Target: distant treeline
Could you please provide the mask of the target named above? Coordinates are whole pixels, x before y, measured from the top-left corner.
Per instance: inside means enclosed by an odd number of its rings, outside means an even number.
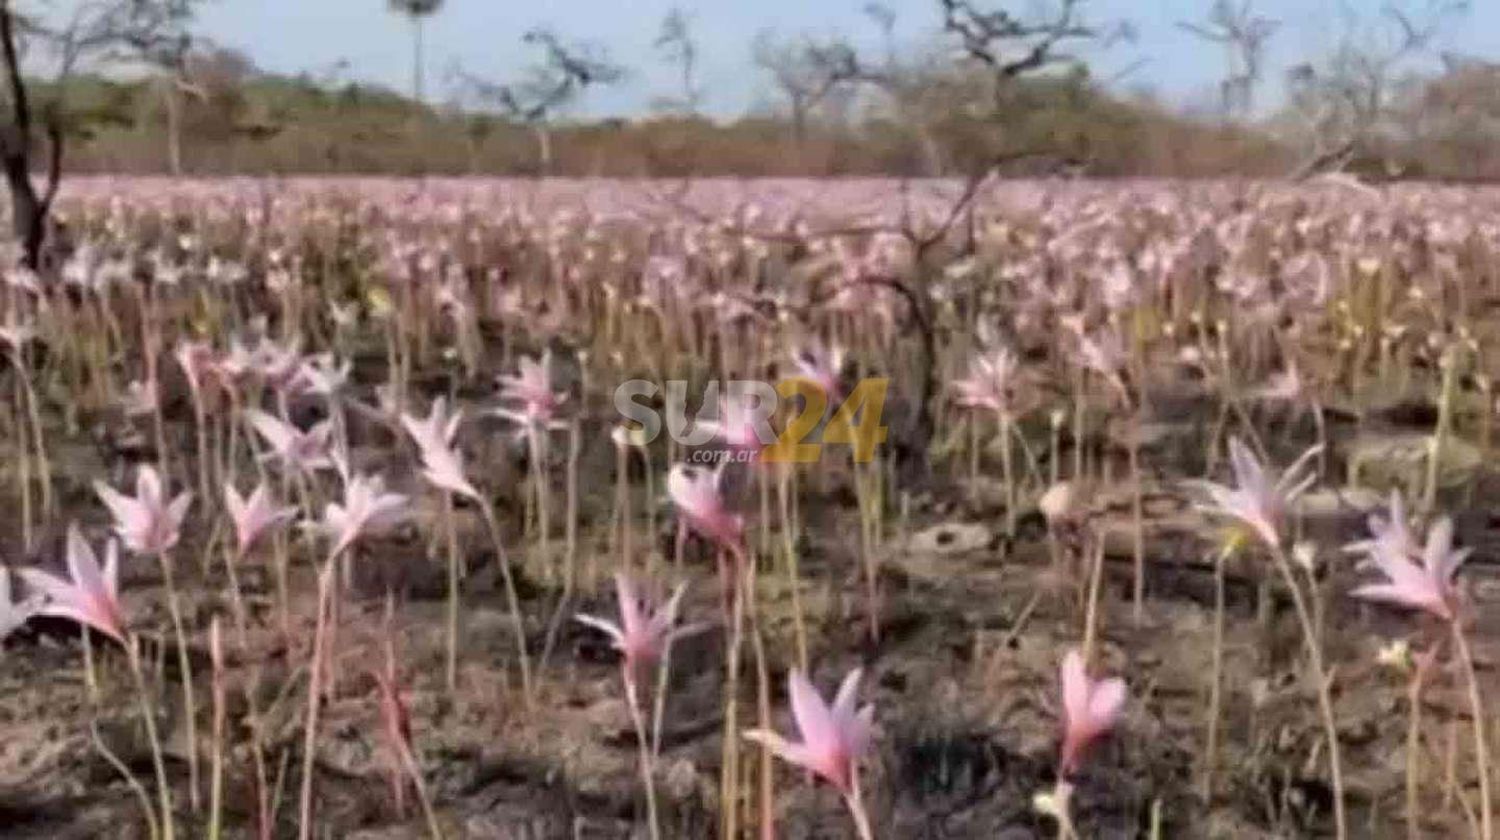
[[[959,104],[931,112],[919,125],[857,102],[798,125],[773,111],[726,122],[678,113],[631,119],[526,124],[455,107],[418,106],[409,98],[381,88],[265,75],[230,55],[199,69],[190,91],[154,80],[124,81],[85,76],[71,80],[65,96],[68,171],[137,174],[172,172],[174,158],[182,175],[232,174],[555,175],[615,177],[740,176],[959,175],[994,162],[1014,175],[1168,176],[1279,175],[1294,169],[1300,154],[1281,140],[1274,124],[1238,125],[1176,114],[1145,97],[1123,98],[1101,91],[1082,73],[1028,79],[1010,92],[1003,119],[968,112]],[[1350,165],[1372,174],[1471,179],[1500,178],[1500,79],[1478,80],[1470,75],[1435,78],[1407,98],[1415,113],[1401,134],[1388,133]],[[42,100],[57,93],[37,85]]]

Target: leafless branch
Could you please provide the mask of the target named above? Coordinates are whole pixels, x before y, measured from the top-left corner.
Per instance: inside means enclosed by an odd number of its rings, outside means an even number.
[[[1373,31],[1359,31],[1353,9],[1345,10],[1351,19],[1350,30],[1330,57],[1319,65],[1303,64],[1293,68],[1289,76],[1293,111],[1300,115],[1308,152],[1291,174],[1297,180],[1344,166],[1389,127],[1392,95],[1401,66],[1410,59],[1431,49],[1445,26],[1451,19],[1467,11],[1468,4],[1462,0],[1435,0],[1426,6],[1420,18],[1410,11],[1391,3],[1382,7],[1376,19],[1384,21],[1394,38],[1382,39]]]
[[[963,53],[987,67],[1000,79],[1012,79],[1053,64],[1070,63],[1074,60],[1059,51],[1059,46],[1067,41],[1099,39],[1105,35],[1103,31],[1081,20],[1079,8],[1084,0],[1060,0],[1054,14],[1049,18],[1036,21],[1025,20],[1005,10],[981,11],[968,0],[940,0],[944,31],[958,37]]]
[[[543,57],[520,82],[496,83],[469,73],[459,68],[455,72],[461,83],[473,97],[499,108],[509,116],[529,124],[546,123],[554,112],[589,87],[614,84],[624,77],[626,71],[607,57],[585,46],[568,44],[550,30],[539,28],[526,32],[522,42],[542,48]]]
[[[1246,0],[1236,7],[1234,0],[1216,0],[1203,22],[1184,21],[1177,24],[1179,28],[1203,40],[1223,46],[1227,52],[1226,74],[1221,83],[1221,102],[1226,115],[1248,116],[1253,109],[1255,87],[1262,81],[1264,52],[1267,42],[1279,30],[1280,22],[1254,14],[1252,0]]]

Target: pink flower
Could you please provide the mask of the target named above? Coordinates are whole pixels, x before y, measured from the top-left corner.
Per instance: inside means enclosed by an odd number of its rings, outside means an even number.
[[[215,366],[218,374],[227,381],[235,382],[257,371],[258,362],[254,354],[237,338],[231,338],[229,350],[218,359]]]
[[[1018,395],[1020,367],[1019,361],[1013,352],[1007,348],[1000,348],[988,354],[976,357],[971,363],[969,375],[965,378],[952,383],[957,404],[964,407],[985,409],[1002,415],[1014,415],[1018,409]]]
[[[844,362],[844,354],[841,348],[835,346],[813,345],[798,350],[794,355],[793,361],[800,375],[818,385],[823,391],[829,403],[837,403],[843,396],[840,378]]]
[[[1095,681],[1090,679],[1086,672],[1082,655],[1076,648],[1068,651],[1061,665],[1061,682],[1063,705],[1063,737],[1061,753],[1060,773],[1065,776],[1077,770],[1086,750],[1093,742],[1113,729],[1119,718],[1127,695],[1124,680],[1117,678]]]
[[[478,500],[481,496],[465,476],[461,456],[454,443],[463,416],[460,410],[449,416],[445,398],[439,397],[433,403],[428,418],[423,420],[413,415],[402,415],[401,422],[418,447],[424,468],[424,477],[435,486],[441,489]]]
[[[551,352],[543,352],[540,362],[530,357],[522,357],[519,362],[519,375],[503,375],[498,378],[501,389],[501,399],[519,402],[520,410],[506,409],[494,409],[495,413],[525,425],[530,424],[547,425],[552,421],[557,410],[566,399],[566,395],[553,392],[551,385]]]
[[[733,395],[726,394],[719,400],[719,412],[717,420],[704,420],[699,425],[713,433],[715,439],[720,441],[733,452],[758,453],[767,445],[761,434],[757,416],[750,404],[750,394]]]
[[[326,506],[322,526],[324,531],[336,539],[332,554],[340,554],[362,537],[381,534],[401,523],[406,518],[408,499],[402,495],[385,492],[383,479],[378,476],[370,476],[355,474],[346,479],[343,504],[330,503]]]
[[[173,548],[178,542],[182,523],[192,499],[192,492],[184,492],[168,502],[162,481],[156,470],[149,466],[141,466],[137,471],[136,493],[134,497],[126,496],[101,481],[94,481],[94,489],[115,518],[116,532],[131,551],[146,555],[160,554]]]
[[[718,543],[721,547],[734,553],[742,552],[744,522],[743,517],[728,510],[721,492],[722,469],[706,472],[690,466],[680,464],[673,467],[668,476],[667,487],[669,496],[689,527],[704,537]]]
[[[309,393],[331,400],[338,396],[347,384],[353,363],[346,361],[339,363],[330,352],[309,358],[303,363],[288,387],[293,391],[299,393]]]
[[[74,523],[70,525],[67,537],[66,558],[71,581],[65,581],[52,574],[36,569],[20,569],[19,573],[24,584],[47,599],[36,614],[65,618],[94,629],[124,644],[125,636],[123,613],[118,596],[118,545],[112,540],[107,544],[104,567],[101,571],[96,555]]]
[[[203,380],[208,373],[212,372],[214,365],[214,353],[211,346],[202,342],[181,342],[175,349],[175,357],[183,371],[195,400],[201,400]]]
[[[763,730],[745,732],[745,737],[769,748],[785,761],[802,767],[827,781],[847,797],[852,797],[858,762],[870,746],[874,706],[868,705],[856,711],[856,695],[861,673],[860,669],[853,670],[844,679],[830,708],[800,670],[793,669],[788,676],[788,691],[794,719],[802,742],[789,742],[776,733]]]
[[[1127,358],[1123,343],[1117,331],[1109,328],[1100,332],[1097,339],[1088,335],[1080,323],[1074,321],[1071,325],[1077,335],[1079,360],[1082,366],[1101,375],[1118,394],[1128,398],[1128,392],[1121,373],[1125,366]]]
[[[244,556],[261,536],[283,523],[291,520],[297,514],[294,507],[276,507],[271,498],[268,486],[264,481],[253,491],[248,501],[241,497],[232,484],[226,482],[223,489],[225,505],[235,528],[239,553]]]
[[[1384,582],[1364,584],[1350,592],[1353,597],[1426,612],[1444,621],[1453,621],[1459,597],[1453,580],[1459,568],[1471,553],[1471,549],[1453,549],[1453,521],[1445,516],[1429,527],[1426,544],[1419,550],[1405,525],[1398,494],[1392,493],[1392,518],[1388,524],[1372,518],[1373,539],[1352,544],[1347,549],[1366,553],[1367,559],[1385,578]]]
[[[233,339],[228,353],[219,360],[217,367],[221,376],[232,381],[256,375],[272,389],[283,392],[290,388],[302,365],[299,340],[295,340],[285,348],[261,338],[255,348],[249,348],[237,339]]]
[[[293,425],[257,409],[252,409],[244,413],[252,427],[271,449],[262,457],[281,461],[284,466],[299,472],[309,472],[331,468],[335,465],[329,455],[332,421],[322,421],[305,432]]]
[[[462,419],[462,409],[449,413],[445,397],[438,397],[432,403],[428,417],[424,420],[414,415],[404,415],[401,422],[419,448],[424,450],[430,448],[441,449],[453,447]]]
[[[1231,464],[1237,486],[1233,488],[1207,482],[1201,483],[1213,502],[1208,511],[1241,521],[1270,547],[1279,546],[1288,506],[1315,481],[1316,476],[1310,473],[1302,475],[1308,463],[1321,450],[1321,446],[1310,447],[1278,478],[1273,478],[1250,450],[1236,438],[1230,438],[1229,447]]]
[[[1398,490],[1391,490],[1388,518],[1373,514],[1366,521],[1373,538],[1354,542],[1343,547],[1345,552],[1366,555],[1364,566],[1379,566],[1373,559],[1374,555],[1406,557],[1417,556],[1422,553],[1422,548],[1411,531],[1404,505],[1404,501]]]
[[[626,679],[633,681],[646,672],[660,660],[666,648],[674,639],[694,631],[696,627],[682,628],[675,627],[679,605],[686,588],[685,584],[679,585],[661,608],[654,611],[636,589],[629,576],[622,572],[615,575],[620,620],[618,624],[602,618],[582,614],[575,616],[575,620],[604,632],[611,638],[614,648],[623,654]]]

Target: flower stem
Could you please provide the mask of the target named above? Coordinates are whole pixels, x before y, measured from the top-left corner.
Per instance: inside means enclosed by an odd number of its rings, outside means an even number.
[[[527,431],[536,508],[537,546],[543,569],[550,570],[550,542],[549,533],[550,519],[549,491],[546,472],[547,449],[545,440],[536,424],[530,424]]]
[[[38,470],[38,479],[40,487],[43,516],[51,516],[53,511],[50,463],[45,442],[45,438],[37,395],[20,355],[16,354],[13,359],[23,392],[27,416],[32,429],[32,438]],[[25,458],[24,442],[19,448]]]
[[[867,810],[863,802],[859,782],[857,767],[852,782],[851,792],[844,799],[854,825],[856,834],[859,840],[874,840],[874,836]]]
[[[224,667],[219,622],[216,616],[210,627],[210,647],[213,668],[212,679],[212,692],[213,706],[212,710],[210,792],[210,819],[207,835],[210,840],[219,840],[221,834],[222,818],[223,769],[226,704]]]
[[[441,840],[444,836],[423,777],[411,747],[403,742],[397,745],[401,761],[412,780],[417,792],[429,835],[434,840]]]
[[[1284,551],[1279,545],[1271,545],[1271,554],[1279,572],[1291,593],[1317,686],[1319,705],[1328,746],[1336,836],[1342,840],[1348,836],[1347,831],[1339,742],[1330,689],[1317,634],[1303,594]]]
[[[1430,440],[1422,504],[1422,511],[1431,513],[1435,508],[1437,491],[1441,473],[1442,460],[1446,450],[1447,438],[1451,434],[1453,405],[1457,385],[1458,351],[1456,345],[1443,354],[1439,361],[1442,372],[1441,394],[1439,402],[1439,414],[1433,436]]]
[[[1421,697],[1429,664],[1437,658],[1433,656],[1419,658],[1408,691],[1408,725],[1406,745],[1406,783],[1405,787],[1407,832],[1408,840],[1419,840],[1421,833],[1419,828],[1420,810],[1419,803],[1420,781],[1420,759]]]
[[[1011,435],[1012,429],[1012,421],[1009,413],[1002,413],[999,418],[1003,477],[1005,485],[1006,499],[1006,510],[1005,523],[1007,536],[1013,538],[1016,532],[1018,496],[1014,472]]]
[[[226,542],[226,549],[224,554],[226,570],[231,592],[231,603],[236,626],[237,640],[241,649],[247,649],[247,612],[238,575],[237,567],[244,558],[244,553],[237,548],[228,548]]]
[[[786,569],[793,613],[793,622],[795,646],[799,668],[805,673],[808,666],[807,637],[801,600],[799,559],[796,544],[797,535],[790,508],[790,498],[795,491],[791,487],[791,468],[787,465],[781,465],[777,485],[783,549],[787,565]]]
[[[167,779],[160,738],[157,731],[154,712],[141,667],[138,648],[138,639],[132,635],[126,640],[128,664],[135,684],[139,704],[151,749],[152,760],[157,782],[163,840],[173,840],[175,832],[171,789]]]
[[[1131,430],[1129,448],[1129,467],[1131,475],[1132,495],[1133,591],[1133,622],[1138,627],[1144,619],[1145,563],[1145,548],[1142,480],[1140,462],[1140,443],[1142,435],[1142,407],[1137,406],[1132,409]]]
[[[755,661],[758,726],[765,731],[771,727],[770,689],[764,642],[756,602],[755,565],[749,564],[746,571],[745,599],[751,627],[752,648]],[[762,750],[759,765],[760,836],[764,838],[774,838],[774,822],[775,800],[772,751],[767,747]]]
[[[309,675],[308,704],[304,725],[303,762],[299,809],[299,840],[309,840],[313,835],[312,811],[313,779],[316,750],[316,738],[322,689],[323,660],[326,653],[330,591],[334,585],[339,551],[334,550],[319,571],[312,658]]]
[[[744,628],[744,586],[742,581],[731,582],[731,631],[727,639],[726,664],[727,673],[723,715],[724,727],[721,768],[722,838],[737,838],[739,792],[738,787],[739,755],[738,750],[739,726],[737,721],[740,659]],[[719,562],[738,563],[737,558],[724,559]]]
[[[20,498],[21,531],[23,547],[29,551],[32,546],[34,526],[33,519],[30,468],[30,459],[23,439],[27,436],[18,397],[16,407],[15,427],[18,438],[18,450],[17,487]]]
[[[479,499],[479,504],[496,551],[511,617],[517,648],[524,700],[528,707],[534,699],[529,658],[527,652],[525,629],[509,558],[503,543],[498,521],[492,506],[487,499]]]
[[[1084,639],[1082,647],[1082,655],[1086,663],[1092,660],[1092,653],[1098,633],[1098,604],[1102,583],[1104,560],[1103,538],[1100,536],[1094,540],[1089,585],[1085,610],[1085,618]]]
[[[206,506],[214,498],[211,492],[209,472],[210,464],[208,438],[207,416],[202,396],[195,388],[191,395],[193,405],[199,490]]]
[[[651,742],[641,705],[635,677],[628,670],[631,666],[627,661],[624,679],[627,701],[637,737],[639,749],[639,769],[644,787],[647,805],[649,837],[653,840],[660,840],[660,828],[654,780],[653,758]]]
[[[1225,623],[1225,564],[1233,552],[1232,543],[1219,552],[1215,559],[1215,608],[1207,731],[1201,791],[1201,797],[1206,806],[1212,802],[1214,788],[1213,783],[1217,763],[1220,711],[1222,700],[1223,651]]]
[[[181,609],[176,590],[174,575],[174,562],[167,551],[157,552],[158,561],[162,571],[167,598],[167,603],[174,631],[178,663],[182,681],[183,709],[187,730],[190,803],[195,812],[199,807],[199,781],[198,748],[195,693],[193,687],[191,660],[187,644]]]
[[[1485,711],[1481,700],[1476,672],[1466,637],[1458,621],[1454,620],[1451,624],[1457,650],[1467,679],[1469,699],[1473,716],[1476,761],[1480,787],[1480,803],[1481,837],[1485,840],[1493,840],[1493,822],[1489,772],[1489,752],[1484,719]]]
[[[456,692],[460,599],[460,562],[454,520],[452,494],[444,492],[442,513],[447,555],[448,587],[446,626],[445,684],[451,697]]]
[[[81,627],[81,636],[84,654],[84,672],[89,704],[89,729],[91,742],[95,749],[122,777],[137,799],[146,822],[149,836],[154,840],[158,840],[161,830],[148,794],[141,783],[124,763],[105,743],[98,728],[98,690],[87,627]]]
[[[861,563],[864,573],[870,642],[878,645],[880,636],[879,574],[878,561],[872,546],[870,515],[871,506],[869,500],[870,490],[866,476],[867,470],[856,462],[852,464],[856,496],[860,517],[860,547]]]

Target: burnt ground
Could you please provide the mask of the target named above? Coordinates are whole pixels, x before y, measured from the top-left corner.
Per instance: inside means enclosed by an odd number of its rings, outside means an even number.
[[[815,682],[827,692],[850,666],[865,667],[864,698],[876,705],[879,736],[863,784],[881,838],[1022,838],[1055,836],[1055,823],[1032,804],[1055,780],[1058,721],[1057,662],[1082,637],[1085,546],[1102,539],[1107,557],[1100,608],[1098,670],[1126,677],[1131,695],[1122,727],[1091,755],[1072,804],[1084,837],[1146,837],[1158,820],[1161,837],[1303,837],[1330,831],[1329,801],[1314,691],[1306,677],[1297,622],[1266,558],[1247,550],[1227,566],[1222,753],[1212,802],[1200,799],[1214,604],[1211,525],[1192,506],[1182,479],[1201,475],[1205,424],[1188,417],[1162,423],[1144,452],[1147,598],[1140,622],[1132,616],[1131,490],[1123,480],[1093,489],[1084,516],[1059,535],[1057,564],[1039,514],[1024,511],[1015,540],[1004,536],[1003,489],[988,479],[971,501],[960,458],[935,464],[930,479],[910,492],[906,520],[892,504],[876,553],[880,564],[880,639],[870,640],[854,500],[838,463],[802,481],[801,589]],[[459,688],[450,694],[443,682],[444,551],[435,498],[410,470],[410,455],[386,430],[354,428],[358,462],[388,470],[393,484],[419,502],[414,525],[359,549],[339,633],[338,680],[324,709],[317,754],[319,820],[331,837],[414,838],[427,832],[413,799],[395,809],[376,691],[386,590],[398,596],[395,638],[421,768],[448,836],[508,838],[644,838],[644,805],[615,655],[596,631],[557,616],[581,611],[614,616],[610,520],[615,460],[601,416],[585,423],[577,555],[579,592],[559,609],[565,537],[559,517],[547,558],[522,536],[520,499],[525,453],[506,436],[482,424],[464,434],[473,474],[496,489],[512,555],[518,559],[530,649],[547,649],[536,705],[528,709],[517,694],[514,649],[492,550],[474,510],[456,512],[465,570]],[[63,622],[36,620],[5,643],[0,679],[0,823],[7,838],[145,837],[132,793],[91,744],[90,723],[150,791],[152,766],[122,653],[98,637],[100,703],[88,703],[77,631]],[[1363,489],[1315,492],[1300,508],[1301,528],[1318,542],[1319,617],[1333,680],[1355,836],[1404,836],[1408,675],[1379,661],[1381,648],[1402,637],[1421,650],[1442,636],[1416,619],[1345,598],[1357,574],[1337,546],[1362,535],[1363,514],[1380,496]],[[231,643],[227,676],[226,836],[252,836],[257,785],[246,736],[258,726],[271,785],[279,791],[277,836],[293,836],[312,619],[312,547],[294,541],[290,633],[279,627],[268,557],[256,556],[241,573],[253,625],[245,648]],[[638,469],[631,474],[637,564],[654,548],[664,578],[692,580],[685,616],[719,623],[675,647],[657,785],[667,837],[713,837],[718,825],[724,646],[717,581],[706,548],[691,541],[676,571],[669,505],[647,497]],[[1432,837],[1465,832],[1456,797],[1472,798],[1466,690],[1446,651],[1422,698],[1420,823]],[[184,835],[201,836],[204,822],[186,808],[186,739],[178,685],[159,574],[152,563],[128,557],[121,580],[131,623],[144,632]],[[1460,541],[1480,548],[1466,575],[1478,622],[1471,632],[1485,692],[1497,697],[1494,551],[1500,526],[1481,505],[1493,483],[1480,467],[1443,497],[1460,515]],[[193,519],[178,554],[203,722],[210,707],[207,619],[227,609],[223,565],[215,558],[216,531]],[[101,537],[108,525],[88,486],[95,477],[119,477],[127,459],[84,432],[54,444],[60,512]],[[762,558],[756,599],[778,729],[788,731],[783,678],[796,657],[785,561]],[[778,837],[852,837],[837,795],[778,765]],[[61,525],[54,525],[29,561],[60,565]],[[1308,441],[1282,429],[1269,437],[1284,464]],[[1328,476],[1343,475],[1352,449],[1337,430]],[[740,716],[754,718],[754,670],[747,667]],[[553,499],[564,499],[562,445],[554,447]],[[1115,476],[1123,476],[1123,454],[1100,440]],[[187,452],[191,429],[179,415],[173,424]],[[20,561],[19,539],[9,534],[4,556]],[[657,534],[645,535],[647,507],[656,508]]]

